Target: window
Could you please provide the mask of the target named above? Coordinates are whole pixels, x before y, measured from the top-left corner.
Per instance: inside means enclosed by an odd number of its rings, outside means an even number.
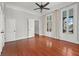
[[[63,25],[63,33],[68,32],[69,33],[73,33],[73,17],[74,19],[73,12],[73,8],[66,10],[62,12]]]
[[[52,28],[52,16],[50,15],[48,16],[47,17],[47,32],[51,32]]]
[[[68,22],[68,32],[73,33],[73,9],[70,9],[69,11]]]
[[[67,11],[63,11],[63,19],[62,17],[63,21],[63,33],[66,32],[67,32]]]

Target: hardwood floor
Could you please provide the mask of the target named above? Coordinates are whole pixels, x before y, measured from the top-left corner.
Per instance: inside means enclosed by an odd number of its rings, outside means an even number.
[[[77,44],[72,43],[65,41],[60,40],[51,38],[44,36],[35,36],[35,37],[27,39],[17,40],[19,41],[9,42],[5,43],[5,45],[2,52],[2,56],[79,56],[79,45]]]

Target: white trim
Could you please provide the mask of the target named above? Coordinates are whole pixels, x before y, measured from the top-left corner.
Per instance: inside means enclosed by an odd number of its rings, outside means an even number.
[[[7,41],[5,42],[10,42],[20,40],[24,39],[28,40],[28,38],[31,38],[35,36],[31,36],[29,37],[20,37],[15,40]],[[0,50],[1,53],[3,51],[1,50]]]

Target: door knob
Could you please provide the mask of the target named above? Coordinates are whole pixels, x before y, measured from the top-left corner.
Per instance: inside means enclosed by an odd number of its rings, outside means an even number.
[[[5,32],[0,32],[3,33]]]

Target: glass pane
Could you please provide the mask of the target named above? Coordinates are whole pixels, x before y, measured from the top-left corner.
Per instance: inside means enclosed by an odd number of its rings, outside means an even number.
[[[49,16],[47,16],[47,31],[50,32],[51,32],[52,26],[52,19],[51,15]]]
[[[73,33],[73,9],[70,9],[69,12],[68,23],[68,31],[69,33]]]
[[[63,33],[66,32],[67,32],[67,11],[63,11],[63,19],[62,17],[63,21]]]
[[[73,9],[70,9],[69,12],[69,16],[73,16]]]
[[[67,11],[63,11],[63,17],[66,17],[67,15]]]

